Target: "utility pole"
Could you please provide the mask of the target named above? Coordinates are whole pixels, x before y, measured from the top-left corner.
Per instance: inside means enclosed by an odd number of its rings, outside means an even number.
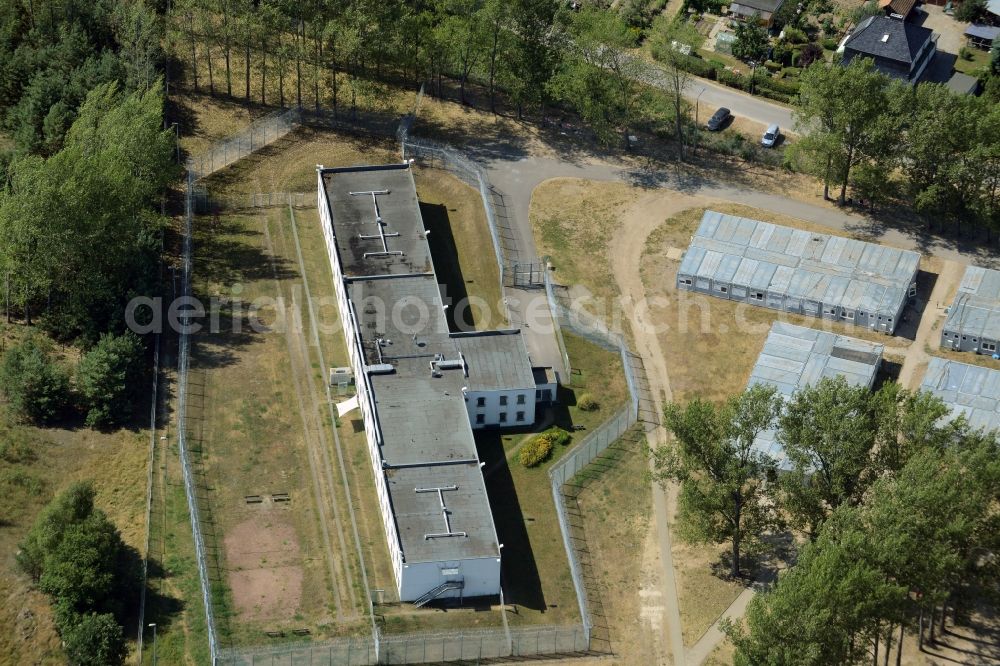
[[[156,645],[157,631],[157,627],[156,623],[150,623],[147,625],[153,629],[153,643],[152,648],[153,658],[152,660],[153,666],[156,666],[157,660]]]

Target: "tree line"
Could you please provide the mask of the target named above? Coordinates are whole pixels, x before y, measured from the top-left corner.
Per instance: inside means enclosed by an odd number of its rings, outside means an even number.
[[[4,344],[0,358],[0,387],[7,419],[41,426],[82,421],[91,427],[108,428],[130,422],[146,364],[146,342],[125,328],[124,308],[131,296],[156,294],[167,219],[161,213],[167,190],[178,176],[173,133],[164,131],[163,55],[163,10],[141,0],[35,0],[0,4],[0,292],[7,324],[23,323]],[[18,548],[17,564],[52,601],[54,623],[71,664],[120,664],[127,658],[126,630],[138,592],[138,553],[124,544],[116,528],[94,504],[95,492],[89,484],[75,484],[55,499],[42,513]],[[23,456],[35,456],[27,443]]]
[[[1000,581],[995,554],[1000,544],[1000,466],[997,434],[973,430],[962,417],[948,421],[946,405],[928,393],[910,392],[891,382],[873,392],[838,379],[826,379],[783,402],[772,387],[755,386],[720,406],[697,399],[685,405],[666,406],[665,425],[674,435],[676,444],[655,451],[658,478],[680,482],[679,535],[690,540],[729,544],[731,574],[740,577],[747,553],[756,556],[764,551],[766,537],[789,529],[803,540],[796,564],[780,576],[772,590],[753,598],[744,623],[727,626],[738,664],[775,665],[878,663],[880,653],[888,664],[890,646],[895,642],[899,663],[903,632],[915,629],[921,641],[950,607],[958,615]],[[773,429],[785,459],[782,464],[753,444],[759,435]]]
[[[870,59],[852,61],[849,67],[817,65],[804,71],[799,98],[795,113],[803,138],[794,148],[791,163],[822,180],[827,198],[831,188],[839,188],[838,199],[843,204],[850,188],[857,197],[869,202],[905,201],[929,221],[937,219],[961,228],[985,230],[991,239],[1000,228],[1000,106],[992,95],[956,95],[942,85],[925,83],[913,86],[889,78],[874,68]]]

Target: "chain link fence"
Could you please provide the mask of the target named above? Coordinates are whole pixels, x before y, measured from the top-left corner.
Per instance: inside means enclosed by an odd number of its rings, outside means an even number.
[[[188,171],[193,174],[194,180],[198,180],[219,170],[243,158],[286,135],[302,123],[302,112],[297,106],[287,110],[275,112],[252,122],[247,128],[228,138],[215,144],[205,152],[188,160],[187,165]]]
[[[595,318],[582,316],[566,305],[544,269],[539,271],[539,278],[544,284],[565,365],[570,368],[561,331],[563,327],[605,348],[620,350],[631,402],[586,437],[550,469],[550,482],[583,622],[568,626],[544,626],[411,634],[384,634],[376,628],[371,636],[264,646],[220,649],[217,638],[210,582],[185,427],[187,379],[191,345],[189,335],[182,329],[179,341],[178,370],[178,445],[195,546],[201,592],[205,608],[210,652],[215,664],[275,666],[289,664],[346,664],[352,666],[517,658],[533,656],[582,654],[592,650],[592,619],[580,561],[570,527],[563,487],[637,422],[640,392],[636,377],[642,362],[630,352],[623,338]],[[345,130],[359,130],[356,123],[293,109],[260,119],[243,131],[188,162],[183,242],[182,296],[191,297],[191,230],[193,214],[218,210],[215,206],[238,209],[287,205],[316,206],[316,193],[251,193],[214,201],[196,181],[287,135],[303,122]],[[509,230],[501,224],[495,203],[499,196],[492,188],[484,171],[473,161],[447,145],[410,136],[411,117],[406,118],[397,130],[402,156],[428,166],[442,168],[477,190],[484,206],[502,285],[508,271],[517,271],[517,250]],[[361,127],[367,131],[390,133],[380,120]]]

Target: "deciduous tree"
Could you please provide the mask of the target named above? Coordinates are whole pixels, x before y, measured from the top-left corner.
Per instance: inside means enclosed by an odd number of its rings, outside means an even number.
[[[773,388],[757,385],[719,407],[698,398],[685,406],[671,404],[665,408],[665,425],[675,438],[675,443],[656,450],[655,458],[658,477],[662,481],[673,480],[681,483],[680,504],[683,535],[693,540],[723,543],[731,544],[731,574],[741,576],[741,558],[745,550],[754,545],[764,531],[776,524],[771,502],[765,493],[765,481],[774,473],[774,461],[753,447],[758,435],[774,426],[781,405]]]

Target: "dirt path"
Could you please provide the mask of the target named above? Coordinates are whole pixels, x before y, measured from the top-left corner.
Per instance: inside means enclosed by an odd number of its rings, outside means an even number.
[[[609,248],[613,275],[622,297],[622,304],[633,331],[635,350],[643,359],[656,411],[662,411],[664,401],[670,401],[672,396],[665,362],[655,330],[644,318],[647,299],[638,269],[648,236],[665,220],[679,211],[706,203],[701,197],[674,194],[665,206],[663,192],[652,192],[637,200],[622,217],[623,232],[616,234]],[[643,608],[643,612],[661,617],[662,633],[655,632],[657,642],[666,639],[674,664],[685,664],[685,656],[671,546],[670,521],[676,500],[676,487],[672,485],[666,493],[659,484],[653,483],[653,498],[657,539],[646,543],[658,550],[661,571],[659,591],[640,590],[643,599],[651,597],[659,601],[656,610]],[[666,433],[662,426],[657,426],[648,435],[651,448],[666,443]],[[660,654],[667,654],[667,650],[661,649]]]
[[[940,327],[935,326],[944,314],[944,308],[950,305],[964,274],[965,265],[955,261],[943,260],[943,265],[930,296],[921,313],[921,318],[915,339],[906,352],[898,381],[903,387],[913,390],[918,389],[923,375],[922,369],[926,367],[930,359],[929,349],[935,349],[939,347]]]

